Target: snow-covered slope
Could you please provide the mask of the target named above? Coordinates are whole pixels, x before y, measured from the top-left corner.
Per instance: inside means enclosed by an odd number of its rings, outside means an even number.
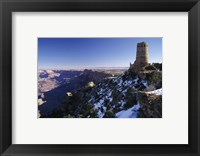
[[[147,93],[152,94],[158,95],[162,95],[162,88],[152,91],[147,92]]]
[[[151,83],[146,80],[142,80],[137,76],[133,77],[124,75],[122,76],[115,77],[107,79],[106,79],[100,83],[95,87],[91,90],[93,90],[89,100],[89,103],[93,103],[94,105],[94,110],[98,112],[97,113],[99,118],[105,117],[106,113],[108,110],[112,110],[113,113],[115,117],[124,118],[134,118],[138,117],[138,113],[140,106],[137,102],[136,97],[137,90],[138,91],[145,91],[145,88]],[[154,94],[153,90],[152,92],[148,92]],[[155,91],[156,94],[159,91]]]
[[[136,105],[135,105],[132,107],[126,110],[123,110],[117,113],[116,112],[116,117],[119,118],[137,118],[138,114],[138,109],[139,111],[140,105],[138,104]]]

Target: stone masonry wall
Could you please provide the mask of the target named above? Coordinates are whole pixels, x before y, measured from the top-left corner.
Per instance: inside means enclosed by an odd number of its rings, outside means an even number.
[[[138,43],[137,46],[136,59],[133,65],[132,63],[130,66],[130,70],[134,71],[136,73],[142,70],[143,70],[144,67],[148,65],[148,44],[144,42],[140,42],[142,43]]]

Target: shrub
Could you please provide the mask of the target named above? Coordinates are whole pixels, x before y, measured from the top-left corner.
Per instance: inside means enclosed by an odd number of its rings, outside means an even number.
[[[81,110],[80,109],[80,114],[84,115],[82,116],[85,117],[86,117],[92,113],[93,109],[93,105],[89,104],[84,104]]]
[[[126,103],[124,104],[124,108],[127,109],[131,108],[133,105],[137,104],[137,102],[136,97],[134,92],[136,92],[132,89],[130,87],[127,91],[125,99]]]
[[[159,70],[162,71],[162,63],[153,63],[152,65]]]
[[[105,99],[104,102],[104,106],[108,106],[110,101],[109,99]]]
[[[106,111],[106,112],[104,116],[104,118],[114,118],[115,116],[113,110],[110,110]]]
[[[156,70],[156,69],[153,65],[149,65],[145,67],[145,70]]]

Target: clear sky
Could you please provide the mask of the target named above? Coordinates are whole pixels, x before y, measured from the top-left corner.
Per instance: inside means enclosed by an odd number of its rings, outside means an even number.
[[[150,63],[155,62],[162,62],[162,38],[38,38],[38,68],[41,69],[51,68],[56,69],[70,68],[83,67],[129,67],[130,62],[134,63],[136,56],[136,48],[138,42],[148,42],[149,60]]]

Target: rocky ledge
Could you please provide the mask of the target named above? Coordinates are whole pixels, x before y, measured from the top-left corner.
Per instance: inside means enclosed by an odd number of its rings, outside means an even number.
[[[149,93],[142,92],[138,92],[137,97],[137,99],[140,105],[140,108],[143,114],[141,117],[144,116],[142,117],[153,118],[161,118],[162,116],[162,95],[151,94]]]

